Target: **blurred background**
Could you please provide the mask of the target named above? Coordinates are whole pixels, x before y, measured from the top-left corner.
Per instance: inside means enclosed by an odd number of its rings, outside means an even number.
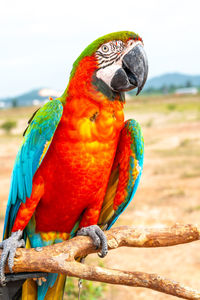
[[[145,143],[144,171],[139,188],[133,201],[114,226],[124,225],[155,226],[172,225],[177,222],[182,223],[199,223],[200,213],[200,46],[199,34],[200,22],[199,16],[200,6],[199,0],[190,0],[162,1],[158,0],[92,1],[49,1],[1,0],[0,12],[0,166],[0,238],[2,234],[4,216],[9,189],[11,173],[17,151],[22,139],[22,134],[30,117],[35,110],[51,97],[55,98],[61,94],[67,85],[72,63],[87,45],[100,36],[114,31],[129,30],[140,34],[143,39],[149,62],[149,78],[143,91],[140,96],[135,97],[134,92],[126,94],[127,102],[125,112],[127,118],[134,118],[142,125]],[[95,254],[86,260],[90,263],[119,269],[157,273],[198,289],[200,274],[200,243],[193,243],[167,248],[143,249],[123,248],[110,252],[104,260],[99,260]],[[118,300],[124,297],[128,299],[174,299],[173,297],[145,289],[99,284],[84,281],[81,299],[113,299]],[[76,279],[67,279],[66,299],[76,299],[78,290]]]

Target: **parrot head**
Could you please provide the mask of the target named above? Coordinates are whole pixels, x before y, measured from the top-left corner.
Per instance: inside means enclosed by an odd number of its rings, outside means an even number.
[[[123,31],[119,32],[113,33],[104,36],[96,40],[87,47],[81,54],[75,62],[71,74],[70,79],[76,78],[76,82],[84,81],[88,85],[88,79],[94,87],[99,91],[107,95],[111,92],[115,94],[137,88],[137,94],[139,94],[143,87],[146,81],[148,73],[148,63],[146,54],[143,47],[143,41],[138,35],[133,32],[127,31]]]

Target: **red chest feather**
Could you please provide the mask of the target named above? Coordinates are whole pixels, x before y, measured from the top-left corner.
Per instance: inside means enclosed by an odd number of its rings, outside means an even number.
[[[57,129],[50,147],[41,165],[36,174],[43,177],[45,184],[44,188],[45,192],[36,210],[36,218],[37,230],[42,231],[53,231],[70,232],[76,222],[84,210],[96,205],[100,210],[105,193],[117,146],[120,131],[123,125],[124,118],[122,109],[124,104],[118,101],[110,101],[96,91],[96,98],[100,100],[96,102],[90,98],[95,96],[94,91],[92,95],[90,88],[87,95],[80,94],[78,98],[76,91],[71,88],[64,110],[61,121]]]

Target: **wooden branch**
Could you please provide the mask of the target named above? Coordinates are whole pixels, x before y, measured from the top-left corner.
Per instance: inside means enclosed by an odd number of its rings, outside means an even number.
[[[60,273],[89,280],[138,287],[143,287],[148,288],[185,299],[200,299],[200,292],[184,286],[176,282],[164,278],[156,274],[150,274],[139,272],[131,272],[85,265],[75,261],[75,258],[97,252],[94,248],[92,241],[89,237],[76,237],[68,241],[51,246],[33,249],[17,249],[14,265],[13,272],[29,272],[38,271],[45,272]],[[109,250],[115,249],[122,246],[133,247],[162,247],[175,245],[192,242],[200,239],[200,227],[192,225],[179,225],[177,224],[172,227],[158,228],[131,227],[125,226],[117,227],[106,232],[108,242]]]

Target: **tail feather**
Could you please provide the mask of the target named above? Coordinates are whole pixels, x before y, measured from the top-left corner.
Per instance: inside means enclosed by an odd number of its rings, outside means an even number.
[[[21,300],[37,300],[37,285],[35,281],[31,279],[27,279],[23,285],[22,290],[22,295]]]
[[[22,292],[22,296],[21,300],[61,300],[63,299],[66,276],[61,274],[49,273],[46,282],[43,282],[41,286],[37,285],[37,283],[32,279],[28,279],[23,285]],[[63,241],[61,237],[58,239],[57,235],[53,234],[49,234],[51,239],[42,239],[41,233],[35,233],[35,219],[34,214],[32,218],[29,222],[26,229],[27,235],[26,244],[26,248],[34,247],[42,247]],[[46,233],[47,237],[48,238],[48,233]]]
[[[37,283],[32,279],[27,279],[23,285],[22,292],[22,296],[21,300],[61,300],[63,299],[66,276],[64,275],[53,274],[49,274],[48,277],[49,277],[46,282],[44,282],[41,286],[37,286]],[[54,283],[51,282],[54,281]]]
[[[58,276],[58,274],[57,274],[52,273],[48,274],[46,282],[44,282],[39,286],[38,284],[37,293],[37,300],[44,300],[47,293],[48,289],[53,287],[55,283]]]
[[[59,276],[58,274],[56,281],[54,285],[48,289],[46,296],[44,299],[47,300],[61,300],[63,299],[65,283],[66,281],[66,276],[61,274]],[[38,300],[40,300],[43,298],[38,298]]]

